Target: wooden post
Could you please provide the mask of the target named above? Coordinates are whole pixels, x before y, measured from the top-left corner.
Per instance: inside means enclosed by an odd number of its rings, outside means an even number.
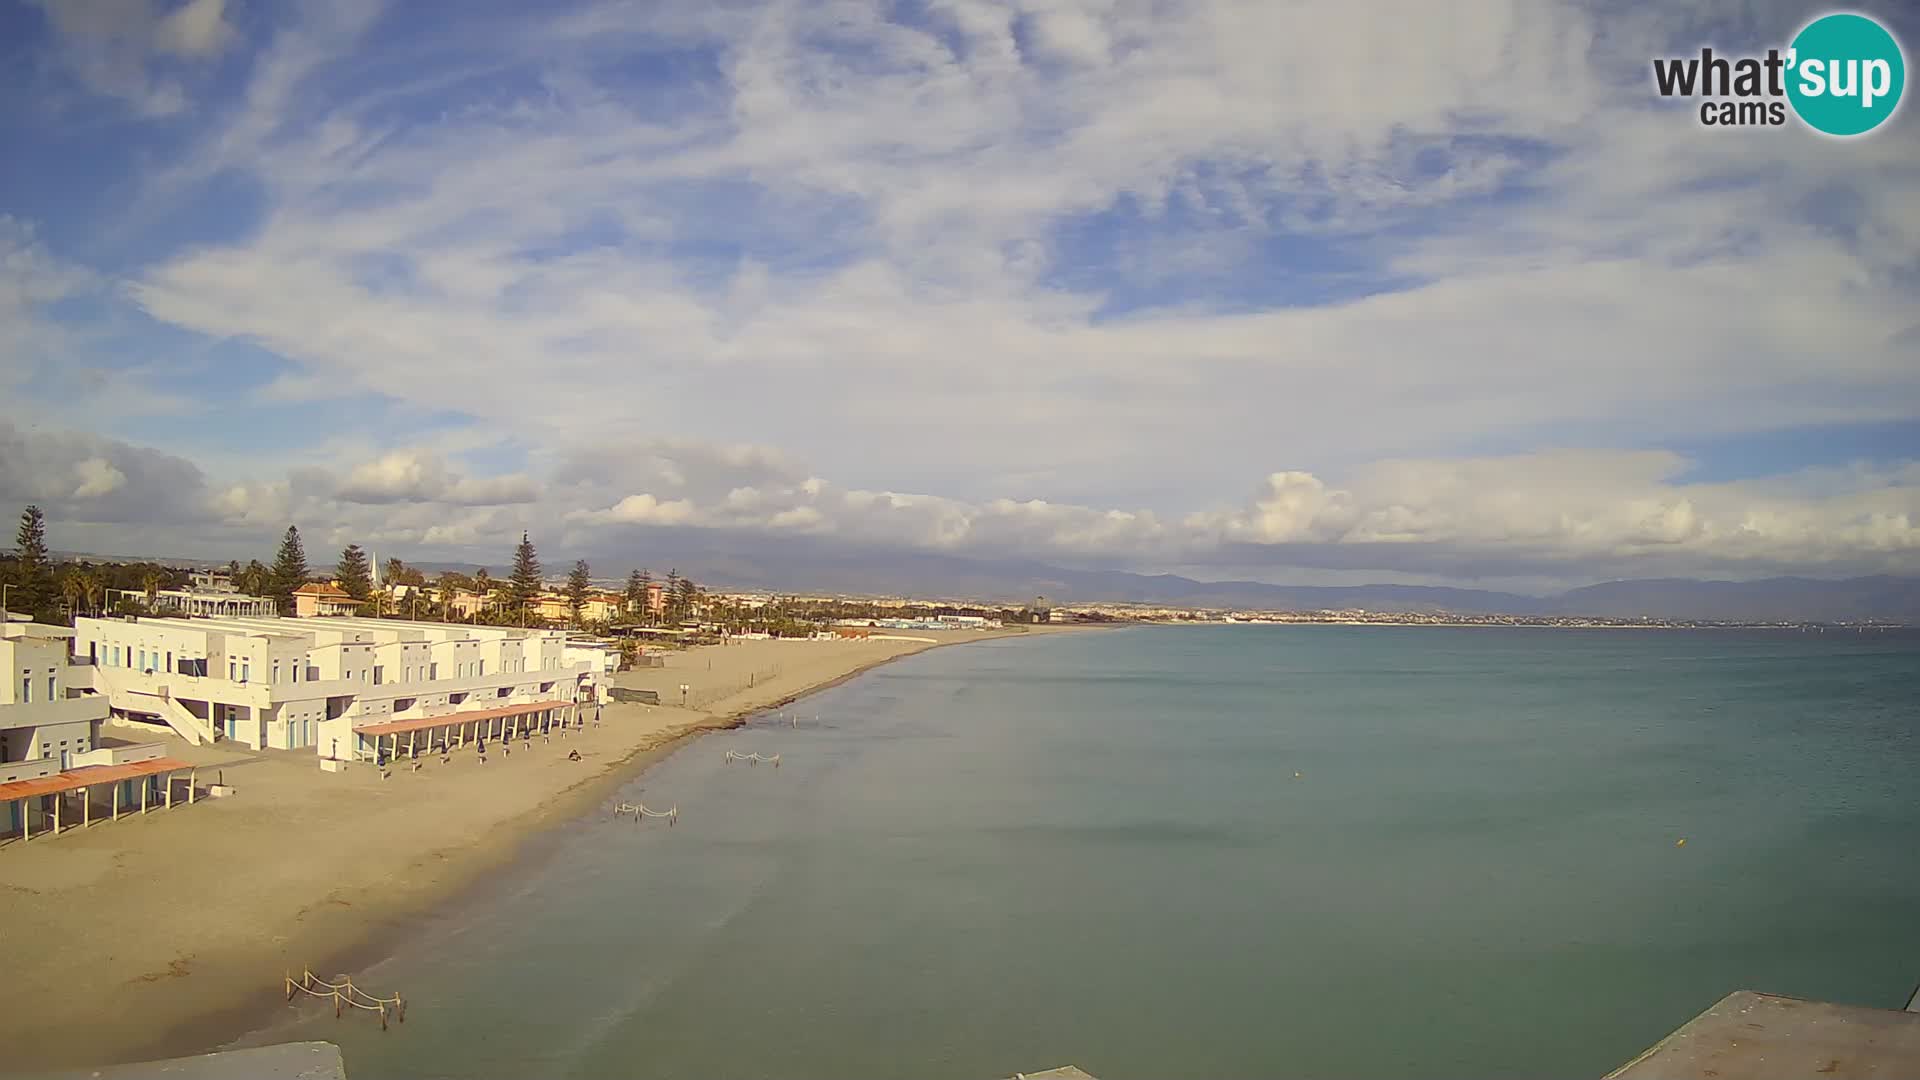
[[[165,807],[170,810],[172,807],[172,780],[175,772],[170,770],[164,774],[165,780]]]
[[[115,781],[112,785],[112,820],[117,822],[120,803],[121,782]]]
[[[81,794],[83,807],[83,829],[90,828],[90,801],[87,797],[88,791],[84,786],[79,789]],[[56,811],[58,808],[58,803],[56,803]]]
[[[150,776],[142,779],[140,807],[140,814],[145,815],[148,809],[148,797],[153,781],[152,777]]]
[[[54,806],[54,825],[52,831],[52,835],[57,835],[60,830],[61,820],[61,809],[64,799],[62,795],[56,795]]]

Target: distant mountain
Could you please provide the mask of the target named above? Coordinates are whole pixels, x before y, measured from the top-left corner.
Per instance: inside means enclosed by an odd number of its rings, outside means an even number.
[[[1920,622],[1920,579],[1881,575],[1840,580],[1781,577],[1748,582],[1702,581],[1686,579],[1633,580],[1604,583],[1570,591],[1555,600],[1560,612],[1601,616],[1705,619],[1735,621],[1805,620],[1810,621],[1857,621],[1868,620]]]
[[[977,600],[1016,605],[1043,594],[1055,603],[1133,603],[1153,606],[1266,610],[1331,610],[1751,621],[1885,621],[1920,625],[1920,578],[1882,575],[1841,580],[1783,577],[1744,582],[1656,579],[1607,582],[1548,597],[1475,589],[1380,584],[1352,586],[1290,586],[1248,581],[1201,581],[1177,575],[1070,569],[1031,560],[988,560],[860,546],[817,538],[796,537],[777,540],[682,529],[656,531],[643,559],[630,555],[592,558],[596,579],[618,583],[635,563],[647,565],[657,581],[673,568],[707,586],[732,589]],[[431,577],[445,568],[471,574],[478,564],[407,560]],[[220,566],[225,562],[166,558],[171,565]],[[488,570],[504,577],[505,564]]]

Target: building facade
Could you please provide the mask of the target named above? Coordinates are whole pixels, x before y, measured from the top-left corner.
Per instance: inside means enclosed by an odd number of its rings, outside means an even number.
[[[71,630],[34,623],[11,622],[0,626],[0,669],[6,672],[6,685],[0,688],[0,783],[72,768],[76,759],[97,749],[99,726],[109,713],[106,701],[93,695],[89,670],[70,664]],[[22,763],[38,763],[33,769],[22,768]]]
[[[301,586],[293,592],[294,616],[301,618],[352,616],[358,613],[362,603],[340,588],[330,583],[310,583]]]
[[[229,739],[255,749],[307,750],[329,757],[357,744],[352,732],[358,727],[540,702],[598,701],[603,691],[593,657],[568,658],[564,631],[363,618],[347,615],[327,618],[79,619],[73,646],[77,659],[93,668],[93,684],[119,716],[168,726],[194,743]]]

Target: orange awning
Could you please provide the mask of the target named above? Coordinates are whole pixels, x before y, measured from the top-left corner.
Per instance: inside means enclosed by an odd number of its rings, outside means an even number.
[[[576,704],[570,701],[553,700],[541,702],[393,721],[354,728],[355,733],[377,737],[426,729],[528,714]]]
[[[195,768],[191,763],[171,758],[159,758],[141,762],[103,766],[92,766],[66,771],[49,776],[0,784],[0,802],[62,793],[96,785],[142,778],[160,773]]]

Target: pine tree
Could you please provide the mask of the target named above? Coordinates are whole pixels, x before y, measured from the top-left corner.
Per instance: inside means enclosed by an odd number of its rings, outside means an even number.
[[[693,617],[697,615],[698,606],[697,602],[698,592],[696,585],[691,578],[682,578],[678,584],[679,598],[678,608],[682,619]]]
[[[586,561],[578,559],[569,575],[566,591],[572,621],[577,628],[581,623],[581,613],[591,589],[590,567]]]
[[[296,526],[289,525],[277,553],[270,577],[271,594],[278,600],[283,614],[291,615],[293,611],[292,593],[307,581],[309,572],[304,546]]]
[[[649,570],[643,568],[639,571],[640,593],[639,605],[636,610],[644,625],[652,625],[654,616],[651,600],[653,581]]]
[[[366,553],[356,544],[349,544],[341,553],[336,569],[336,574],[340,587],[356,600],[367,601],[372,595],[371,568]]]
[[[22,512],[16,538],[16,581],[9,599],[9,607],[29,614],[37,620],[50,621],[56,595],[45,538],[45,517],[37,505],[28,505]]]
[[[516,550],[508,588],[508,599],[524,624],[528,608],[541,590],[541,570],[534,546],[531,542],[527,533],[523,531],[523,537]]]
[[[663,594],[664,617],[669,624],[677,623],[680,616],[678,608],[680,597],[679,587],[680,577],[676,569],[670,569],[664,583]]]

